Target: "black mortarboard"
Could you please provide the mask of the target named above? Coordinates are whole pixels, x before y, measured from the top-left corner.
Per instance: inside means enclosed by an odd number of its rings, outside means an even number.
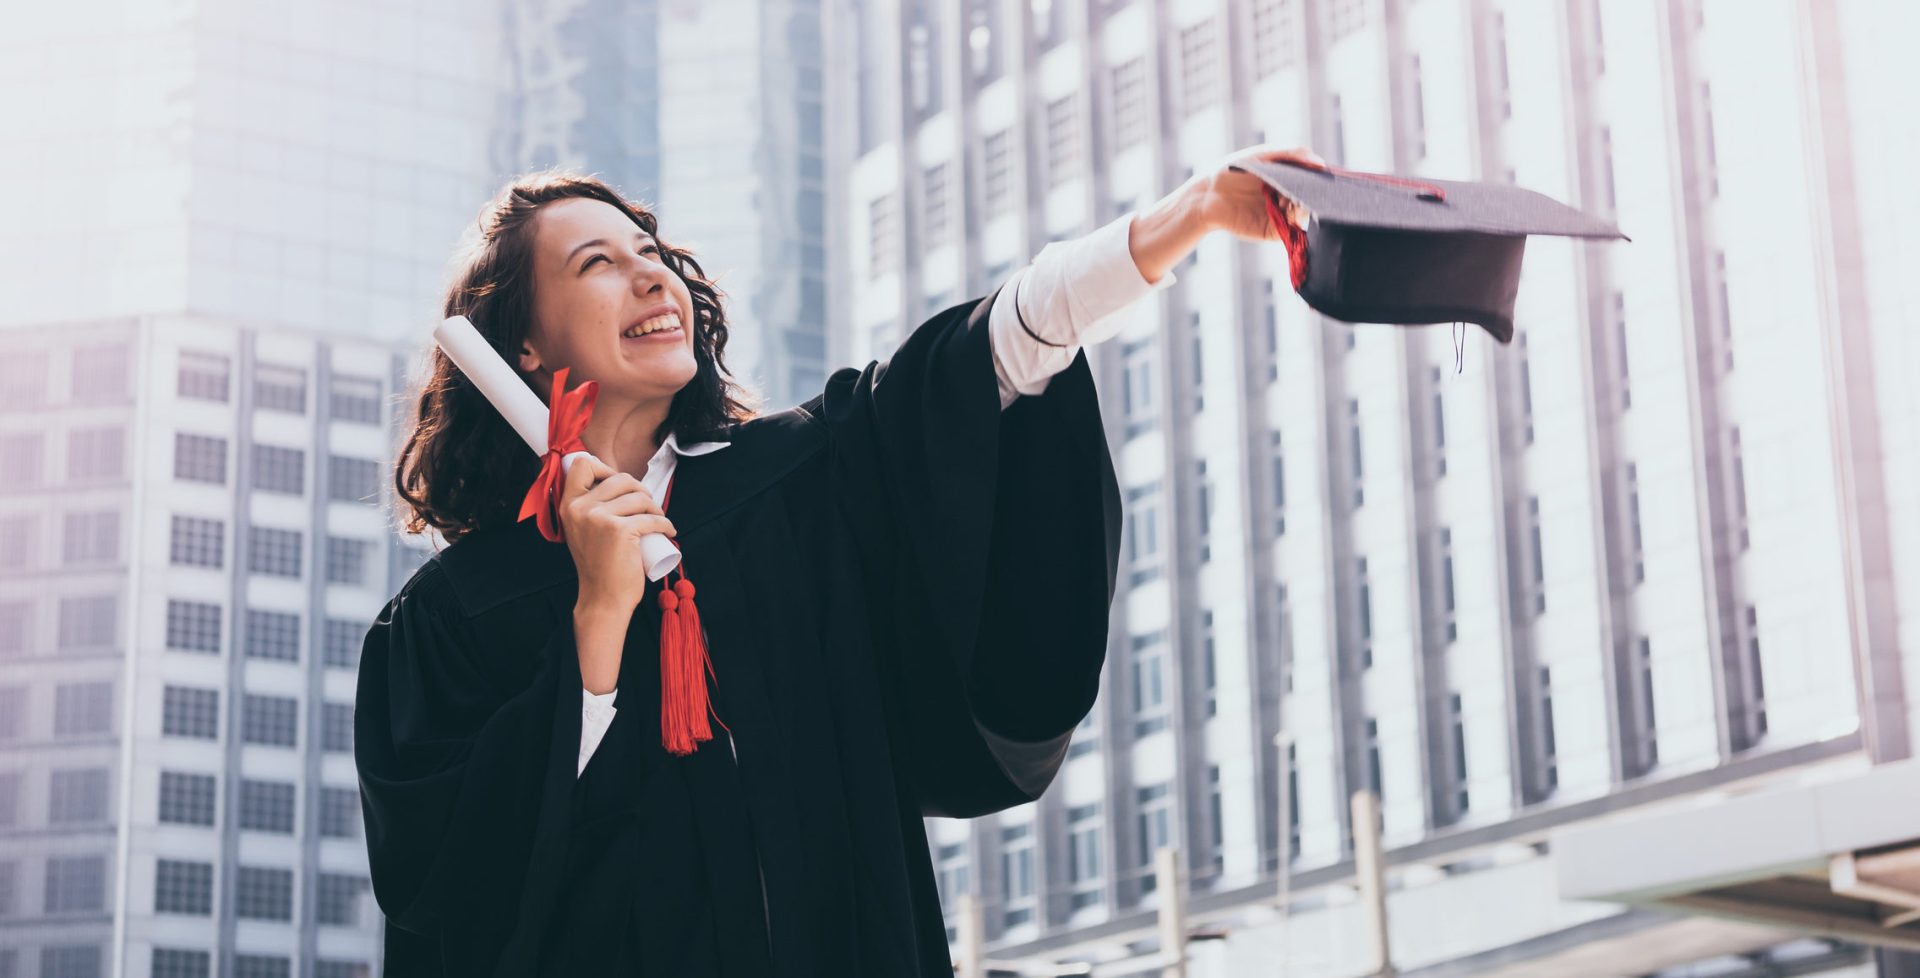
[[[1294,287],[1311,308],[1343,321],[1400,324],[1471,322],[1479,324],[1504,345],[1512,339],[1514,306],[1527,234],[1613,239],[1626,237],[1614,224],[1587,214],[1537,192],[1510,185],[1405,178],[1337,169],[1322,171],[1286,162],[1248,160],[1235,163],[1311,214],[1305,232],[1286,220],[1269,195],[1269,212],[1290,250]]]

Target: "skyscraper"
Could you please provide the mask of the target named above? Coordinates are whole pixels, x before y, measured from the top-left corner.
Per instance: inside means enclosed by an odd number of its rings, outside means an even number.
[[[498,10],[422,2],[367,6],[222,4],[128,8],[105,22],[86,9],[44,6],[12,15],[0,52],[8,83],[0,97],[0,160],[17,199],[0,231],[0,330],[11,352],[0,369],[0,974],[48,977],[367,976],[377,972],[380,918],[369,895],[351,743],[354,666],[367,625],[420,556],[396,540],[383,509],[394,414],[411,356],[437,314],[443,256],[499,177],[487,142],[502,92],[490,67],[499,32]]]
[[[836,6],[857,28],[859,111],[837,137],[858,148],[845,209],[851,359],[880,358],[932,310],[990,291],[1048,241],[1084,233],[1157,198],[1242,145],[1308,146],[1347,168],[1518,183],[1615,219],[1634,241],[1613,246],[1533,239],[1510,348],[1438,327],[1352,326],[1315,316],[1290,294],[1283,250],[1214,236],[1121,334],[1091,351],[1126,503],[1125,541],[1103,694],[1048,796],[1032,806],[930,832],[944,897],[978,896],[995,960],[1142,961],[1154,947],[1155,850],[1177,847],[1194,919],[1228,934],[1192,948],[1193,974],[1341,975],[1366,969],[1348,795],[1364,789],[1379,797],[1396,963],[1405,974],[1570,974],[1577,958],[1644,975],[1750,955],[1743,968],[1854,969],[1866,951],[1716,918],[1677,919],[1557,897],[1552,833],[1615,813],[1695,803],[1714,792],[1824,777],[1910,755],[1916,661],[1897,642],[1920,579],[1912,569],[1910,412],[1896,393],[1910,369],[1898,255],[1911,255],[1920,195],[1894,174],[1919,144],[1912,122],[1887,123],[1887,93],[1914,87],[1889,42],[1912,14],[1870,4],[1441,0],[953,0]]]

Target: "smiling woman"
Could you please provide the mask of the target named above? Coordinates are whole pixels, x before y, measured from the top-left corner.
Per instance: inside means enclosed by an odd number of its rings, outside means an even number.
[[[598,381],[601,394],[587,438],[602,460],[617,469],[643,464],[668,432],[690,442],[756,415],[758,399],[731,375],[724,362],[729,333],[721,297],[691,253],[661,241],[655,216],[597,179],[563,171],[544,171],[519,178],[488,202],[455,264],[457,272],[443,304],[443,315],[462,315],[543,394],[551,388],[552,365],[570,366],[570,382]],[[450,542],[483,527],[511,524],[539,464],[497,412],[444,354],[432,345],[411,431],[398,456],[394,477],[408,533],[436,530]],[[624,334],[638,324],[657,330],[669,314],[680,328],[631,341]]]

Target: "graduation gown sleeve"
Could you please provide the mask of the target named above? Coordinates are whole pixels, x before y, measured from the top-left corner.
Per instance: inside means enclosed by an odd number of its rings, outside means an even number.
[[[567,800],[576,775],[581,696],[570,620],[547,633],[547,648],[525,647],[527,635],[502,640],[464,614],[442,567],[430,561],[382,612],[364,641],[357,696],[355,742],[373,890],[388,922],[388,974],[489,973],[505,958],[528,954],[539,928],[516,927],[516,922],[537,920],[557,881],[552,868],[564,851]]]
[[[1021,397],[1003,410],[987,334],[992,296],[951,307],[918,327],[888,360],[838,371],[830,378],[819,407],[829,429],[831,488],[858,555],[899,779],[926,814],[968,818],[1038,798],[1063,761],[1071,733],[1097,697],[1118,564],[1121,515],[1119,494],[1087,356],[1080,350],[1039,396]]]

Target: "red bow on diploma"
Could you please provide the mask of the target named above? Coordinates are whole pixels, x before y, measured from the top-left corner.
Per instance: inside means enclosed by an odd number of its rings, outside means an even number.
[[[562,460],[569,453],[585,450],[582,437],[597,398],[597,382],[590,380],[571,392],[564,386],[570,369],[562,368],[555,372],[549,402],[548,449],[542,460],[541,469],[523,501],[518,517],[522,522],[530,516],[535,517],[540,533],[550,542],[564,542],[564,537],[556,508],[565,477]]]

